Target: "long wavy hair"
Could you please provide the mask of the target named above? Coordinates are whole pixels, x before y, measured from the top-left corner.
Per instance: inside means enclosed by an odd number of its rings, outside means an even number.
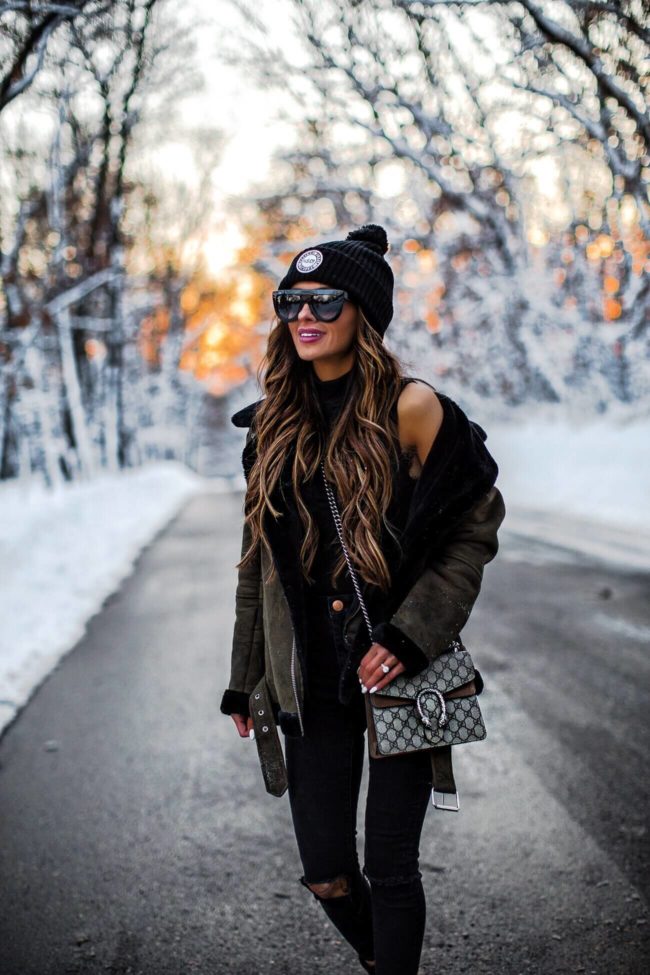
[[[275,569],[263,523],[267,511],[276,519],[282,515],[270,500],[285,464],[291,456],[291,481],[305,535],[299,553],[303,573],[308,583],[320,532],[301,496],[300,485],[318,473],[320,459],[324,459],[325,475],[334,486],[344,536],[353,566],[361,577],[386,592],[390,586],[390,571],[380,546],[381,524],[400,543],[386,515],[392,492],[392,465],[399,462],[400,449],[397,426],[390,413],[402,387],[403,372],[398,358],[385,347],[381,337],[370,325],[358,305],[358,324],[350,390],[326,441],[320,406],[313,380],[313,365],[299,358],[289,328],[276,318],[258,372],[258,382],[266,397],[256,411],[251,431],[256,437],[256,458],[249,472],[244,510],[252,541],[236,568],[245,567],[255,558],[262,543],[269,554],[271,580]],[[335,586],[346,565],[342,550],[333,570],[331,582]]]

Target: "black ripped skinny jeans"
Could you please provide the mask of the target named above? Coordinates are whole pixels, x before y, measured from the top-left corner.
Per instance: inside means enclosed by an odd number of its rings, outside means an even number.
[[[383,759],[369,759],[369,781],[365,812],[364,868],[360,869],[356,839],[356,816],[364,756],[367,751],[364,698],[360,688],[349,705],[341,705],[337,696],[338,673],[347,652],[343,642],[343,626],[353,597],[350,592],[309,596],[310,619],[314,622],[307,652],[309,696],[304,715],[305,738],[286,736],[285,743],[290,807],[304,875],[299,879],[304,886],[328,882],[340,877],[347,878],[348,894],[324,899],[312,892],[334,925],[364,960],[375,960],[375,975],[416,975],[421,955],[427,907],[419,869],[419,842],[432,786],[431,764],[427,752]],[[338,598],[345,604],[342,610],[332,608]]]

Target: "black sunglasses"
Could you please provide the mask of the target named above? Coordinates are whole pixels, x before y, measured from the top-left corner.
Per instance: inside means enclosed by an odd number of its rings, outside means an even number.
[[[311,312],[316,319],[323,322],[331,322],[340,316],[345,301],[349,299],[348,293],[344,290],[327,288],[317,289],[285,289],[272,292],[274,309],[278,318],[285,324],[296,320],[304,304],[307,303]]]

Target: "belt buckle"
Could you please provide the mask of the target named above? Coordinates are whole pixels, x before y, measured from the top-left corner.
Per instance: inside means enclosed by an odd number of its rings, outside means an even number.
[[[450,793],[438,791],[434,788],[432,791],[432,803],[434,808],[446,811],[459,811],[459,797],[458,792]]]

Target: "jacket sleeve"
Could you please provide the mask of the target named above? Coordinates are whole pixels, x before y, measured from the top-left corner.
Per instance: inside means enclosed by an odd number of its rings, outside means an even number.
[[[421,671],[457,637],[468,619],[481,587],[484,565],[495,557],[498,550],[497,531],[505,516],[504,498],[494,485],[459,522],[442,551],[424,570],[389,621],[380,623],[373,627],[373,639],[387,649],[403,663],[406,675],[413,675]]]
[[[265,658],[263,619],[263,588],[261,570],[261,554],[259,549],[257,555],[247,567],[239,569],[235,600],[235,620],[232,643],[230,680],[221,700],[220,711],[225,714],[237,713],[249,716],[249,695],[264,674]],[[241,550],[242,557],[249,547],[252,539],[249,525],[244,521]],[[251,439],[250,430],[246,438],[245,454]]]

